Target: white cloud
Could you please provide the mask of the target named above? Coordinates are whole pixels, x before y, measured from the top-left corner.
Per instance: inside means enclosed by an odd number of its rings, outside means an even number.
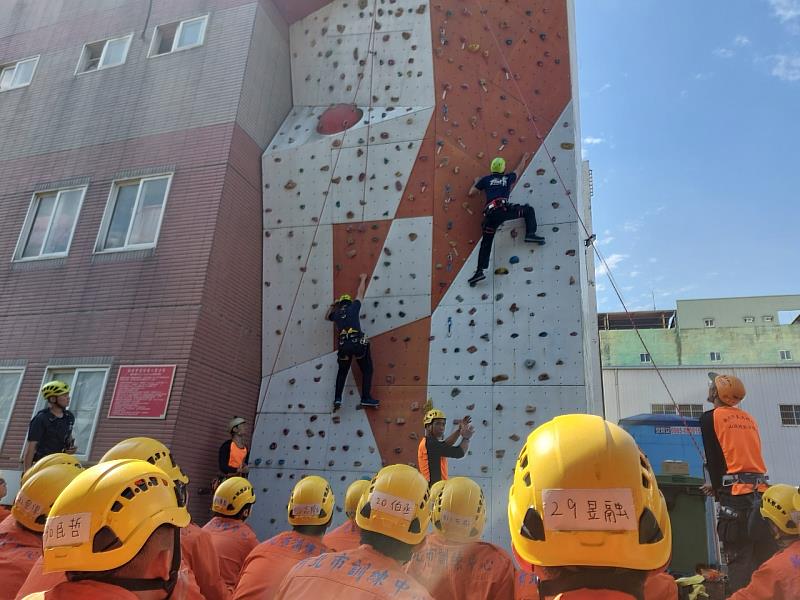
[[[623,230],[627,232],[632,233],[638,232],[641,226],[641,223],[637,221],[626,221],[623,226]]]
[[[598,89],[596,93],[602,93],[606,91],[612,87],[610,83],[605,83]]]
[[[621,263],[628,258],[628,255],[615,253],[616,254],[612,254],[605,259],[605,264],[601,263],[597,266],[597,276],[599,277],[607,274],[609,269],[613,269]],[[608,270],[606,267],[607,264]]]
[[[652,264],[658,262],[658,259],[654,257],[650,257],[648,260],[648,262]]]
[[[731,58],[735,55],[734,51],[728,48],[720,47],[721,48],[716,48],[713,52],[714,55],[720,58],[726,59]],[[694,77],[699,80],[701,74],[699,74]]]
[[[587,145],[594,145],[601,144],[605,142],[605,138],[593,137],[586,137],[583,139],[583,143]]]
[[[634,288],[634,286],[624,286],[620,289],[625,292],[629,292],[633,290]]]
[[[603,245],[607,245],[611,243],[615,240],[615,236],[609,236],[605,238],[604,238],[597,242],[597,244],[603,246]]]
[[[780,21],[784,23],[800,17],[800,0],[769,0],[774,16],[778,17]]]
[[[602,292],[606,290],[608,288],[602,283],[597,283],[596,285],[596,289],[598,292]]]
[[[800,81],[800,53],[793,55],[775,55],[770,58],[773,60],[773,66],[771,72],[772,75],[777,77],[782,80],[791,82]]]
[[[641,273],[638,271],[634,271],[636,270],[629,272],[629,276],[632,278],[636,278]]]
[[[735,46],[742,47],[748,46],[751,44],[751,40],[747,36],[740,34],[735,37],[733,42]]]

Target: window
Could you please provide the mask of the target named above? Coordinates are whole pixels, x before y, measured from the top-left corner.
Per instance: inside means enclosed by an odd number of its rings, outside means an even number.
[[[165,203],[171,181],[171,175],[119,181],[113,184],[95,251],[112,251],[138,249],[154,247],[159,233]]]
[[[17,62],[0,66],[0,91],[4,91],[27,86],[31,83],[39,58],[38,56],[26,59]]]
[[[640,356],[640,362],[643,363],[648,363],[652,362],[651,357],[649,353],[641,353]]]
[[[19,369],[0,369],[0,445],[2,445],[19,390],[24,372],[21,368]]]
[[[780,358],[781,360],[790,361],[792,360],[792,355],[790,350],[781,350],[780,353]]]
[[[744,322],[747,323],[754,323],[755,319],[753,316],[745,316],[744,318]]]
[[[132,34],[127,36],[90,43],[85,44],[78,64],[77,73],[83,73],[121,65],[125,63],[132,36]]]
[[[208,19],[208,15],[200,17],[171,23],[158,26],[155,31],[150,50],[150,56],[157,56],[191,48],[199,46],[203,44]]]
[[[709,355],[710,355],[710,361],[713,362],[720,362],[721,360],[721,356],[720,352],[715,352],[711,351]]]
[[[782,425],[786,426],[789,425],[800,425],[800,405],[779,405],[780,416]]]
[[[713,318],[705,318],[704,321],[704,326],[707,328],[711,328],[715,327],[715,323]]]
[[[764,322],[773,322],[774,318],[772,315],[766,315],[762,317],[762,318]]]
[[[691,418],[699,418],[703,412],[703,404],[679,404],[676,411],[675,405],[670,403],[671,404],[651,404],[651,414],[656,414],[671,415],[678,414],[684,417]]]
[[[69,410],[75,414],[75,423],[73,429],[73,436],[78,449],[76,455],[79,459],[86,460],[89,455],[108,374],[108,368],[61,368],[47,368],[44,383],[55,380],[63,381],[71,387]],[[40,395],[35,409],[34,414],[48,405]]]
[[[61,190],[55,190],[34,194],[20,237],[15,255],[15,260],[37,259],[64,256],[68,253],[81,205],[86,191],[86,187]]]

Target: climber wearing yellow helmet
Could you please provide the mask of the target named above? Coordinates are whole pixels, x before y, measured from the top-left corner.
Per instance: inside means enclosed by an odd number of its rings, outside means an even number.
[[[485,278],[484,271],[488,268],[493,239],[498,228],[506,221],[521,218],[525,219],[525,242],[543,245],[546,239],[536,234],[537,226],[534,208],[527,204],[516,204],[508,203],[511,191],[516,181],[520,178],[530,155],[525,153],[512,173],[506,173],[506,161],[501,157],[494,158],[490,164],[491,174],[477,178],[468,192],[468,196],[473,196],[482,190],[486,195],[486,204],[483,214],[481,245],[479,251],[477,270],[468,282],[472,287]]]
[[[355,300],[348,294],[341,295],[330,307],[326,318],[334,323],[338,339],[338,369],[336,381],[333,410],[337,412],[341,407],[343,389],[354,357],[358,363],[362,375],[361,406],[375,408],[379,407],[379,401],[371,396],[371,384],[373,372],[373,366],[368,338],[361,328],[360,319],[360,312],[366,288],[367,274],[361,273]]]

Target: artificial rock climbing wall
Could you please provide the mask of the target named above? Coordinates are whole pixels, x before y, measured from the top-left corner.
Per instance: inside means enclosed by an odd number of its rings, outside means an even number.
[[[373,475],[384,463],[415,463],[424,405],[428,396],[453,421],[469,413],[476,429],[469,456],[451,463],[451,473],[475,477],[492,502],[486,537],[506,544],[505,507],[515,458],[527,433],[536,425],[560,413],[588,410],[596,383],[588,377],[585,331],[597,322],[587,301],[586,240],[589,234],[579,175],[577,111],[573,101],[571,1],[442,0],[436,3],[398,0],[340,0],[310,3],[289,29],[294,107],[263,156],[264,210],[263,380],[253,444],[251,478],[261,495],[253,522],[263,538],[285,528],[285,504],[291,487],[305,473],[326,475],[340,500],[352,479]],[[525,151],[533,156],[510,200],[534,205],[546,246],[525,245],[523,221],[508,222],[497,235],[488,279],[471,289],[466,281],[476,266],[483,198],[465,195],[475,177],[485,174],[491,157],[502,154],[512,169]],[[337,363],[333,328],[324,318],[334,296],[354,294],[361,271],[370,274],[361,321],[371,340],[375,370],[373,395],[382,402],[378,410],[358,409],[358,368],[347,384],[343,410],[331,413]]]

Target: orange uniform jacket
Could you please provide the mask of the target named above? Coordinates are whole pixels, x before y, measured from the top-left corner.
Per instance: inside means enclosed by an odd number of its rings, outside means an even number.
[[[360,546],[360,530],[353,520],[348,519],[347,521],[335,529],[327,533],[323,538],[323,542],[329,550],[334,552],[354,549]]]
[[[258,545],[248,556],[242,569],[238,584],[234,592],[233,600],[270,600],[275,597],[277,590],[287,573],[300,561],[329,551],[319,538],[291,531],[281,533]]]
[[[276,596],[277,600],[321,600],[326,599],[369,600],[395,599],[400,600],[433,600],[425,588],[404,572],[398,562],[378,552],[369,545],[362,545],[356,550],[325,554],[299,562],[285,578]]]
[[[730,596],[730,600],[795,600],[800,598],[800,540],[797,540],[787,548],[777,553],[765,562],[753,573],[749,585]]]
[[[426,587],[435,600],[467,600],[474,599],[513,600],[515,577],[514,567],[510,557],[500,548],[487,542],[462,543],[449,541],[439,534],[434,533],[427,536],[421,548],[417,550],[405,568],[407,572]]]
[[[123,588],[100,582],[86,580],[77,582],[70,582],[64,581],[49,591],[33,593],[25,597],[25,600],[107,600],[137,600],[138,597],[131,592]]]
[[[42,554],[42,540],[41,536],[19,526],[14,516],[8,516],[0,525],[0,588],[5,597],[13,598],[24,583],[33,565]]]
[[[515,600],[540,600],[536,577],[533,573],[525,572],[517,570],[515,574]]]
[[[678,589],[674,578],[666,572],[659,572],[648,576],[645,582],[644,591],[644,600],[678,600]]]
[[[554,600],[635,600],[633,596],[622,592],[610,590],[582,589],[564,593],[554,597]]]
[[[761,443],[758,425],[754,418],[747,412],[737,407],[722,406],[706,412],[701,416],[701,430],[706,453],[706,461],[712,486],[716,489],[721,488],[722,475],[740,473],[758,473],[763,474],[767,472],[761,451]],[[753,491],[749,484],[734,483],[730,490],[733,495],[747,494]],[[759,488],[763,492],[767,486],[762,484]]]
[[[182,557],[185,563],[191,570],[201,593],[206,600],[228,600],[230,593],[221,579],[219,561],[212,540],[211,534],[194,523],[190,523],[186,528],[181,529],[181,547]]]
[[[5,506],[1,505],[0,506],[0,522],[4,521],[11,513],[9,508]]]
[[[232,591],[236,586],[242,566],[249,553],[259,544],[254,532],[244,521],[216,516],[212,519],[202,528],[211,534],[211,539],[219,560],[219,569],[221,578],[228,589]]]

